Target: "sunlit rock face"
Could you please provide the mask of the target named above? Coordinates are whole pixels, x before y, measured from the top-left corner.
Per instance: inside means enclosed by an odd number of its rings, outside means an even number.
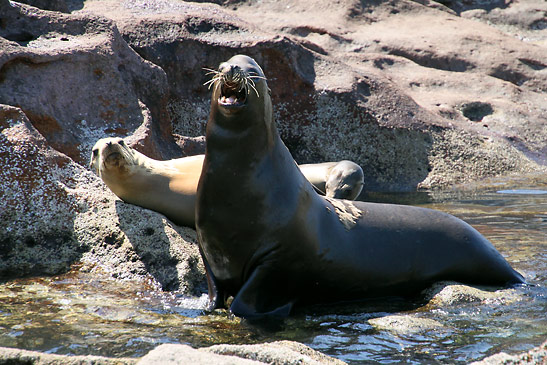
[[[122,203],[87,169],[91,146],[102,137],[124,137],[131,146],[153,158],[166,159],[204,152],[204,127],[208,116],[210,92],[204,84],[211,78],[203,68],[213,68],[236,53],[250,54],[264,68],[272,93],[276,120],[282,137],[299,163],[352,159],[365,170],[365,191],[400,191],[440,187],[493,176],[545,170],[545,62],[540,20],[532,7],[515,4],[482,11],[480,6],[450,9],[437,3],[426,5],[404,0],[373,5],[347,0],[334,4],[316,1],[187,3],[178,1],[27,1],[30,5],[0,0],[0,104],[0,166],[2,193],[0,217],[5,228],[0,233],[0,271],[5,277],[62,272],[72,264],[87,259],[109,266],[115,276],[152,274],[166,288],[190,290],[202,284],[186,283],[184,278],[204,279],[194,262],[200,262],[191,231],[174,226],[160,215]],[[188,251],[174,249],[173,242],[178,240]]]

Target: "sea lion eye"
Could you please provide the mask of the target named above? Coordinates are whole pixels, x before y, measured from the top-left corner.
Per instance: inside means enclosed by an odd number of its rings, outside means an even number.
[[[122,140],[121,140],[118,142],[120,146],[124,147],[125,146],[125,142]]]
[[[98,151],[99,153],[98,149],[93,149],[92,151],[92,155],[93,157],[97,157],[98,155]]]

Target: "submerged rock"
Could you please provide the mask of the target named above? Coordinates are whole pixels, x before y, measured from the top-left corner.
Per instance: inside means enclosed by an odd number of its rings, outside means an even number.
[[[504,289],[484,287],[479,288],[465,285],[453,282],[440,282],[423,291],[424,297],[429,301],[428,306],[442,307],[451,306],[459,304],[470,303],[501,304],[509,304],[521,299],[520,295],[515,289],[509,288]]]
[[[504,352],[494,355],[488,357],[480,361],[474,362],[470,365],[494,365],[498,364],[511,365],[526,365],[545,364],[547,361],[547,341],[538,347],[526,352],[520,354],[514,355],[510,355]]]
[[[433,331],[448,330],[445,326],[438,321],[426,318],[422,318],[411,315],[386,315],[386,316],[370,319],[368,322],[375,327],[379,329],[386,330],[406,335],[424,332]]]

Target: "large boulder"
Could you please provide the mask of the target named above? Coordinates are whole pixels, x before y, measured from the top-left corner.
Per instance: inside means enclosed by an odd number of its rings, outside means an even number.
[[[98,177],[65,155],[49,146],[46,139],[36,130],[20,109],[0,104],[0,193],[0,220],[3,224],[0,233],[0,279],[33,275],[54,274],[68,271],[72,264],[83,262],[86,270],[99,269],[121,279],[151,279],[158,283],[166,290],[175,290],[188,295],[196,295],[205,291],[204,269],[199,254],[194,230],[175,226],[160,214],[124,203],[108,190]]]
[[[162,69],[138,56],[125,42],[112,22],[100,16],[62,14],[57,12],[44,11],[28,6],[2,1],[0,8],[2,12],[2,26],[0,30],[0,66],[1,70],[0,103],[20,107],[34,126],[46,139],[51,146],[81,164],[87,163],[90,149],[96,140],[106,135],[137,138],[140,145],[145,145],[147,152],[158,158],[174,157],[180,154],[174,141],[166,108],[167,96],[167,79]]]
[[[431,188],[510,173],[544,170],[546,129],[544,92],[547,84],[543,56],[546,48],[536,42],[526,42],[478,21],[461,17],[446,7],[434,2],[419,3],[406,0],[367,5],[351,0],[334,3],[317,1],[289,2],[217,2],[225,5],[186,3],[166,0],[157,2],[137,1],[130,4],[104,0],[86,1],[82,11],[107,17],[114,20],[127,43],[144,58],[162,67],[169,80],[169,106],[174,132],[187,136],[202,136],[208,113],[209,92],[203,85],[208,79],[203,67],[214,68],[235,53],[244,53],[253,57],[262,65],[269,80],[279,128],[285,142],[299,163],[348,158],[357,161],[366,171],[366,186],[372,190],[412,190],[418,187]],[[520,7],[519,13],[529,14],[533,9]]]

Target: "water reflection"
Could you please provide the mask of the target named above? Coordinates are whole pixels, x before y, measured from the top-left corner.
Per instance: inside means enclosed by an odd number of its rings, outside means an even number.
[[[419,205],[451,213],[469,222],[491,241],[531,285],[495,292],[489,299],[465,300],[441,303],[410,302],[394,298],[341,306],[315,307],[288,319],[274,329],[259,327],[233,317],[225,311],[204,314],[208,296],[189,298],[162,291],[153,283],[122,282],[77,270],[59,277],[18,279],[0,285],[0,345],[63,354],[81,355],[86,354],[121,357],[139,357],[161,343],[185,343],[197,347],[223,343],[254,343],[284,339],[298,341],[350,363],[374,362],[383,363],[467,363],[501,351],[512,353],[525,351],[542,343],[547,337],[547,205],[546,184],[535,180],[534,184],[502,184],[486,189],[469,189],[428,193],[396,194],[368,194],[368,200]],[[402,330],[395,325],[402,320]]]

